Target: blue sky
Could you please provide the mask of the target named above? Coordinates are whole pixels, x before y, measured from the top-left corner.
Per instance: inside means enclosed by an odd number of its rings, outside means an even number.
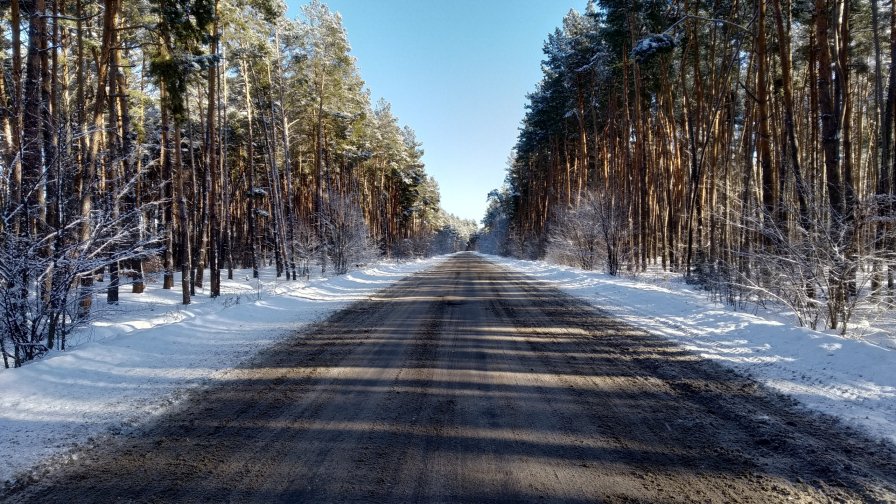
[[[531,92],[541,77],[542,45],[548,34],[561,24],[563,16],[571,9],[584,10],[585,0],[324,0],[332,10],[340,12],[362,76],[371,92],[373,103],[381,97],[389,101],[400,122],[413,128],[423,145],[426,169],[439,182],[443,208],[459,216],[479,221],[483,216],[488,191],[502,184],[508,156],[515,142],[524,109],[526,93]],[[296,16],[303,1],[288,0],[290,16]]]

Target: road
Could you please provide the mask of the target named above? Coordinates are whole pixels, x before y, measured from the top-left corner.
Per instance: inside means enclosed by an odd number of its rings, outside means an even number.
[[[462,254],[336,314],[307,332],[259,355],[214,385],[195,392],[182,407],[136,432],[110,438],[32,485],[6,492],[8,502],[381,502],[396,503],[419,502],[896,502],[896,456],[891,446],[865,439],[827,417],[810,414],[751,381],[665,341],[621,323],[584,303],[523,275],[506,270],[472,254]]]

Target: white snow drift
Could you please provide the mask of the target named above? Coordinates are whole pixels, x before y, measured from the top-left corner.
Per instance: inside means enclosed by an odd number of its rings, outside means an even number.
[[[636,326],[665,337],[702,356],[732,367],[777,390],[792,396],[810,408],[836,416],[876,437],[896,443],[896,335],[885,331],[863,340],[846,338],[797,326],[793,317],[758,308],[751,314],[709,301],[705,293],[694,291],[680,279],[623,278],[535,261],[522,261],[493,256],[483,256],[491,261],[542,280],[570,294],[587,300],[592,304]]]
[[[190,387],[215,381],[222,373],[261,349],[289,335],[297,329],[420,270],[436,265],[442,258],[400,264],[384,263],[343,276],[297,283],[272,279],[268,271],[261,281],[246,278],[244,271],[222,285],[223,296],[213,300],[199,294],[190,306],[179,306],[180,292],[163,290],[151,282],[145,295],[122,294],[121,304],[103,309],[92,324],[71,334],[69,352],[56,352],[22,368],[0,372],[0,466],[0,481],[8,480],[47,457],[68,453],[68,449],[103,433],[119,431],[157,415],[179,400]],[[793,396],[807,406],[837,416],[881,439],[896,440],[896,341],[880,336],[875,344],[796,327],[793,321],[770,312],[744,313],[711,302],[678,280],[621,278],[544,263],[485,256],[489,260],[539,279],[581,298],[637,326],[670,339],[699,354],[744,372],[773,388]]]
[[[145,294],[135,295],[122,290],[120,305],[107,306],[98,299],[94,322],[70,335],[66,352],[56,352],[18,369],[0,370],[0,446],[0,482],[12,479],[46,457],[62,454],[100,434],[119,431],[158,415],[180,399],[187,388],[215,380],[221,373],[251,355],[319,319],[405,277],[440,262],[445,257],[405,263],[385,262],[338,277],[313,279],[309,282],[290,282],[274,279],[270,271],[264,271],[261,280],[249,279],[243,270],[232,281],[222,280],[222,297],[210,299],[200,291],[189,306],[180,305],[180,290],[162,290],[158,284],[150,282]]]

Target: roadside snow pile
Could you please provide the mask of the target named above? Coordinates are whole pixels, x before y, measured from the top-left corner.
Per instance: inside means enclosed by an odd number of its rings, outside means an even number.
[[[795,398],[808,407],[839,417],[848,423],[863,428],[872,435],[896,443],[896,351],[885,346],[798,327],[786,317],[759,309],[754,316],[707,300],[705,293],[695,291],[681,281],[668,281],[657,284],[539,262],[514,260],[495,256],[484,256],[489,260],[546,282],[574,296],[588,300],[592,304],[640,328],[665,337],[702,356],[732,367],[777,390]]]
[[[186,389],[207,382],[260,350],[294,333],[304,326],[392,284],[409,275],[437,264],[445,257],[402,263],[383,262],[342,276],[290,282],[274,278],[272,271],[263,271],[261,279],[251,279],[244,270],[235,273],[234,280],[222,280],[222,295],[216,299],[207,298],[207,292],[198,291],[191,305],[182,306],[180,289],[162,290],[158,282],[149,282],[145,294],[135,295],[122,288],[120,305],[107,306],[102,298],[96,301],[95,321],[69,335],[68,351],[56,352],[18,369],[0,370],[0,454],[0,482],[7,481],[46,457],[60,454],[103,433],[118,432],[161,413],[182,398]]]

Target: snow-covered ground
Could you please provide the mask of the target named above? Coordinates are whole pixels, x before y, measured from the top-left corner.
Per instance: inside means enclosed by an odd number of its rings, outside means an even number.
[[[492,261],[549,283],[654,334],[661,335],[704,357],[732,367],[779,391],[790,395],[808,407],[839,417],[877,437],[896,442],[896,334],[879,331],[863,339],[852,339],[798,327],[793,316],[761,308],[746,313],[708,300],[706,293],[694,290],[680,279],[647,275],[637,278],[616,277],[538,261],[522,261],[493,256],[483,256]]]
[[[110,307],[98,299],[95,321],[69,335],[69,351],[57,352],[17,370],[0,370],[0,460],[0,483],[50,456],[65,456],[69,449],[106,433],[119,432],[159,414],[181,399],[189,388],[214,381],[228,369],[307,324],[414,273],[439,263],[443,258],[406,263],[383,263],[339,277],[301,282],[276,281],[267,270],[260,281],[247,279],[245,270],[237,273],[233,281],[223,281],[223,296],[213,300],[201,291],[190,306],[181,306],[179,289],[166,291],[151,281],[144,295],[132,295],[123,288],[121,304]],[[540,279],[584,299],[637,326],[666,337],[707,358],[729,365],[784,393],[790,394],[807,406],[837,416],[877,437],[896,441],[896,334],[877,334],[874,341],[850,339],[797,327],[792,317],[763,309],[745,313],[709,301],[704,294],[671,277],[646,275],[636,278],[617,277],[539,262],[484,256],[489,260]]]
[[[261,280],[249,279],[246,271],[236,272],[233,280],[222,280],[222,297],[211,299],[201,290],[188,306],[181,305],[180,289],[163,290],[157,282],[149,281],[145,294],[135,295],[122,288],[121,301],[117,306],[106,305],[103,298],[97,299],[93,323],[70,334],[68,351],[52,353],[19,369],[0,370],[0,457],[0,482],[7,481],[46,457],[65,456],[69,449],[106,433],[119,432],[159,414],[178,401],[189,388],[211,381],[249,356],[330,313],[418,271],[431,267],[445,257],[402,263],[385,262],[338,277],[289,282],[274,278],[270,270],[263,271]]]

